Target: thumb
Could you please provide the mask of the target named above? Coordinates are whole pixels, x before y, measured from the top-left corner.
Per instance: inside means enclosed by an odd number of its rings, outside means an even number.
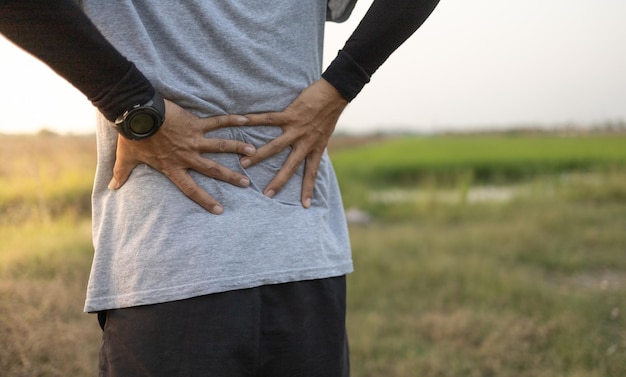
[[[138,163],[134,159],[130,159],[126,158],[126,154],[124,152],[120,142],[118,140],[118,144],[116,152],[116,158],[115,163],[113,169],[113,176],[108,185],[108,188],[112,190],[116,190],[123,186],[128,179],[132,171]]]
[[[125,164],[116,159],[115,165],[113,169],[113,176],[108,185],[108,188],[112,190],[117,190],[125,184],[129,177],[136,164]]]

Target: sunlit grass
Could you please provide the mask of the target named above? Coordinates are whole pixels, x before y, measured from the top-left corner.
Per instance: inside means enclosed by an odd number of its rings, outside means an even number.
[[[95,138],[86,136],[66,137],[44,136],[5,136],[0,136],[0,210],[0,224],[14,223],[32,219],[36,217],[43,220],[71,211],[81,215],[88,214],[90,210],[90,195],[95,167]]]
[[[33,278],[63,276],[75,273],[74,264],[83,264],[83,267],[89,267],[92,253],[91,230],[91,223],[88,218],[77,218],[68,215],[51,221],[34,220],[16,225],[7,224],[0,227],[0,274],[5,277]]]

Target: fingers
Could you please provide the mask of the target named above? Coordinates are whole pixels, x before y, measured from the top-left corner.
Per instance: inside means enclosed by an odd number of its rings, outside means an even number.
[[[277,154],[281,152],[291,145],[287,135],[283,134],[269,142],[265,145],[257,149],[255,153],[247,156],[240,159],[240,163],[243,168],[247,168],[259,162]]]
[[[241,164],[245,169],[261,161],[277,154],[281,152],[292,144],[295,139],[293,135],[290,136],[296,128],[291,127],[291,131],[287,130],[284,126],[288,125],[294,121],[293,115],[286,111],[281,112],[275,112],[251,114],[246,114],[247,121],[246,126],[278,126],[283,128],[283,134],[277,137],[262,147],[258,149],[254,155],[249,155],[240,160]]]
[[[256,148],[252,145],[241,141],[225,139],[207,138],[203,138],[199,140],[198,150],[202,153],[235,153],[247,156],[253,156],[256,152]],[[221,128],[245,125],[249,124],[249,118],[238,115],[223,115],[207,118],[197,119],[199,125],[203,134]]]
[[[216,215],[222,214],[224,210],[222,205],[214,198],[201,188],[185,170],[177,170],[175,171],[165,172],[165,174],[185,195],[198,204],[206,210]]]
[[[322,157],[322,153],[315,152],[306,157],[305,168],[302,185],[302,191],[301,196],[302,204],[304,208],[310,208],[311,204],[318,171]]]
[[[221,214],[224,210],[221,204],[199,186],[186,171],[191,169],[207,176],[227,182],[239,187],[247,187],[250,183],[249,179],[244,175],[235,172],[220,165],[209,159],[201,157],[200,153],[182,158],[173,156],[166,160],[167,164],[157,158],[152,160],[141,161],[133,157],[132,148],[127,141],[119,138],[116,153],[116,159],[113,170],[113,177],[109,183],[108,188],[116,191],[127,181],[133,169],[140,163],[146,163],[161,172],[173,182],[185,195],[208,211],[214,214]],[[221,151],[245,154],[255,154],[254,147],[245,143],[218,139],[213,140],[203,139],[205,144],[200,147],[209,152]]]
[[[190,168],[206,176],[222,181],[226,182],[239,187],[248,187],[250,184],[250,180],[244,175],[231,170],[211,160],[205,158],[199,157],[192,165]]]
[[[250,126],[263,126],[261,125],[276,126],[281,125],[286,123],[285,118],[286,114],[283,112],[268,112],[270,113],[246,114],[245,117],[248,121],[245,125]]]
[[[210,212],[217,215],[222,214],[224,210],[220,203],[199,186],[186,171],[186,169],[180,169],[176,170],[166,170],[162,173],[167,176],[185,195],[205,209]],[[239,187],[248,187],[250,183],[249,179],[244,175],[237,173],[207,159],[204,159],[196,164],[193,169],[204,175],[227,182]],[[114,175],[109,184],[109,189],[116,190],[122,186],[128,179],[131,172],[137,164],[125,164],[117,160],[114,169]]]
[[[263,194],[271,198],[282,189],[287,182],[296,172],[301,165],[305,158],[305,155],[298,151],[294,149],[285,162],[279,171],[269,184],[266,187]]]
[[[219,116],[214,116],[206,118],[197,118],[196,122],[197,121],[200,126],[201,130],[205,133],[218,129],[227,127],[236,126],[241,126],[249,124],[249,120],[247,117],[239,115],[221,115]]]
[[[255,147],[242,141],[223,139],[208,139],[204,138],[199,141],[198,150],[202,153],[234,153],[246,156],[253,156],[257,151]]]
[[[301,202],[304,208],[310,208],[312,204],[313,193],[323,152],[314,151],[306,157],[301,194]],[[295,152],[293,152],[286,161],[283,166],[271,182],[267,185],[263,194],[271,198],[282,189],[287,182],[293,177],[302,162],[302,157],[298,156]]]

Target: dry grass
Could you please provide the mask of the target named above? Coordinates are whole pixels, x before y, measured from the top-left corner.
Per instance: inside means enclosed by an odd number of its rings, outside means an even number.
[[[95,376],[100,332],[95,316],[82,313],[86,283],[91,259],[90,222],[86,220],[59,219],[53,223],[31,222],[17,226],[1,226],[0,232],[0,341],[3,345],[0,355],[0,368],[3,376],[21,377],[44,376]]]
[[[35,136],[0,136],[0,261],[0,342],[3,346],[0,355],[0,374],[8,376],[95,376],[100,333],[95,316],[83,314],[84,295],[92,254],[89,214],[90,210],[90,194],[95,166],[95,140],[93,136],[57,136],[45,133]]]

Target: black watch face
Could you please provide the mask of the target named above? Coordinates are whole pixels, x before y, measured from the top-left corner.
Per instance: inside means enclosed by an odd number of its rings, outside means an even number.
[[[144,135],[149,133],[155,128],[157,121],[153,115],[148,113],[140,113],[134,114],[128,123],[131,132],[137,135]]]

